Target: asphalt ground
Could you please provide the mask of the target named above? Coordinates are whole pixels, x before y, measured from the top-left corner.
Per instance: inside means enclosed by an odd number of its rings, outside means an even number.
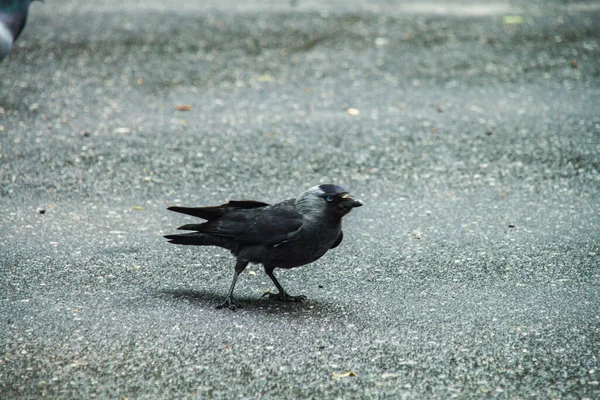
[[[54,0],[32,5],[28,26],[0,70],[0,398],[513,398],[596,398],[600,396],[600,9],[595,2],[499,2],[495,3],[305,2],[179,2],[84,2]],[[215,205],[230,199],[283,200],[325,181],[340,184],[366,203],[344,219],[344,242],[313,265],[275,273],[290,294],[309,297],[303,304],[280,304],[260,297],[275,288],[259,266],[250,267],[241,277],[235,292],[245,307],[235,312],[214,309],[225,298],[235,260],[223,249],[176,247],[161,238],[192,218],[167,212],[167,205]]]

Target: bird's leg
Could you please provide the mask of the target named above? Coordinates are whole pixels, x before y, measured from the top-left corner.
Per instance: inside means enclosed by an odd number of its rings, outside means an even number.
[[[248,264],[248,261],[242,260],[238,260],[235,266],[234,276],[231,285],[224,303],[223,303],[215,308],[220,309],[225,307],[234,311],[238,308],[242,308],[240,304],[234,302],[233,297],[233,293],[237,279],[241,272],[245,269]]]
[[[267,275],[268,275],[275,285],[279,292],[276,294],[270,293],[266,293],[262,296],[267,296],[271,299],[279,301],[292,302],[301,302],[307,300],[306,296],[302,295],[294,296],[287,294],[276,278],[273,273],[274,268],[265,267],[265,271]]]

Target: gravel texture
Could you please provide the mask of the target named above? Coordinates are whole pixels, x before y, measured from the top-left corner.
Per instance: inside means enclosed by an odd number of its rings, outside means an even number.
[[[600,7],[594,2],[478,2],[429,3],[332,1],[327,5],[301,0],[286,2],[182,1],[179,6],[163,1],[50,1],[32,4],[28,25],[9,57],[0,66],[0,398],[146,399],[167,398],[600,398],[600,35]],[[239,278],[236,294],[245,307],[235,312],[213,308],[225,298],[235,260],[222,249],[169,246],[161,236],[194,219],[165,211],[168,205],[213,205],[230,199],[283,200],[325,181],[342,185],[366,203],[346,217],[344,243],[311,266],[276,273],[291,295],[306,294],[306,304],[278,304],[260,297],[273,286],[259,266],[252,266]]]

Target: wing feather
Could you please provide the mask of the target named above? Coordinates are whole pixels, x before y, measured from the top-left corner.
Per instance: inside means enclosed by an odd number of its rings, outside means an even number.
[[[217,219],[230,212],[242,209],[250,209],[266,207],[268,204],[263,202],[248,200],[237,201],[233,200],[219,206],[199,207],[188,207],[172,206],[167,208],[168,210],[185,214],[208,220],[212,220]]]
[[[302,226],[303,220],[302,216],[294,209],[288,207],[272,208],[274,207],[247,209],[229,212],[218,219],[212,220],[202,224],[193,224],[185,225],[179,228],[185,230],[193,230],[211,235],[229,238],[243,244],[251,244],[276,245],[284,241],[292,240]]]

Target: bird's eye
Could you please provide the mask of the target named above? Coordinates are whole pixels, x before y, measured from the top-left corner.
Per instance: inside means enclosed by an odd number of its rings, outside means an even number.
[[[332,195],[328,195],[326,198],[326,201],[329,202],[333,202],[334,198]]]

